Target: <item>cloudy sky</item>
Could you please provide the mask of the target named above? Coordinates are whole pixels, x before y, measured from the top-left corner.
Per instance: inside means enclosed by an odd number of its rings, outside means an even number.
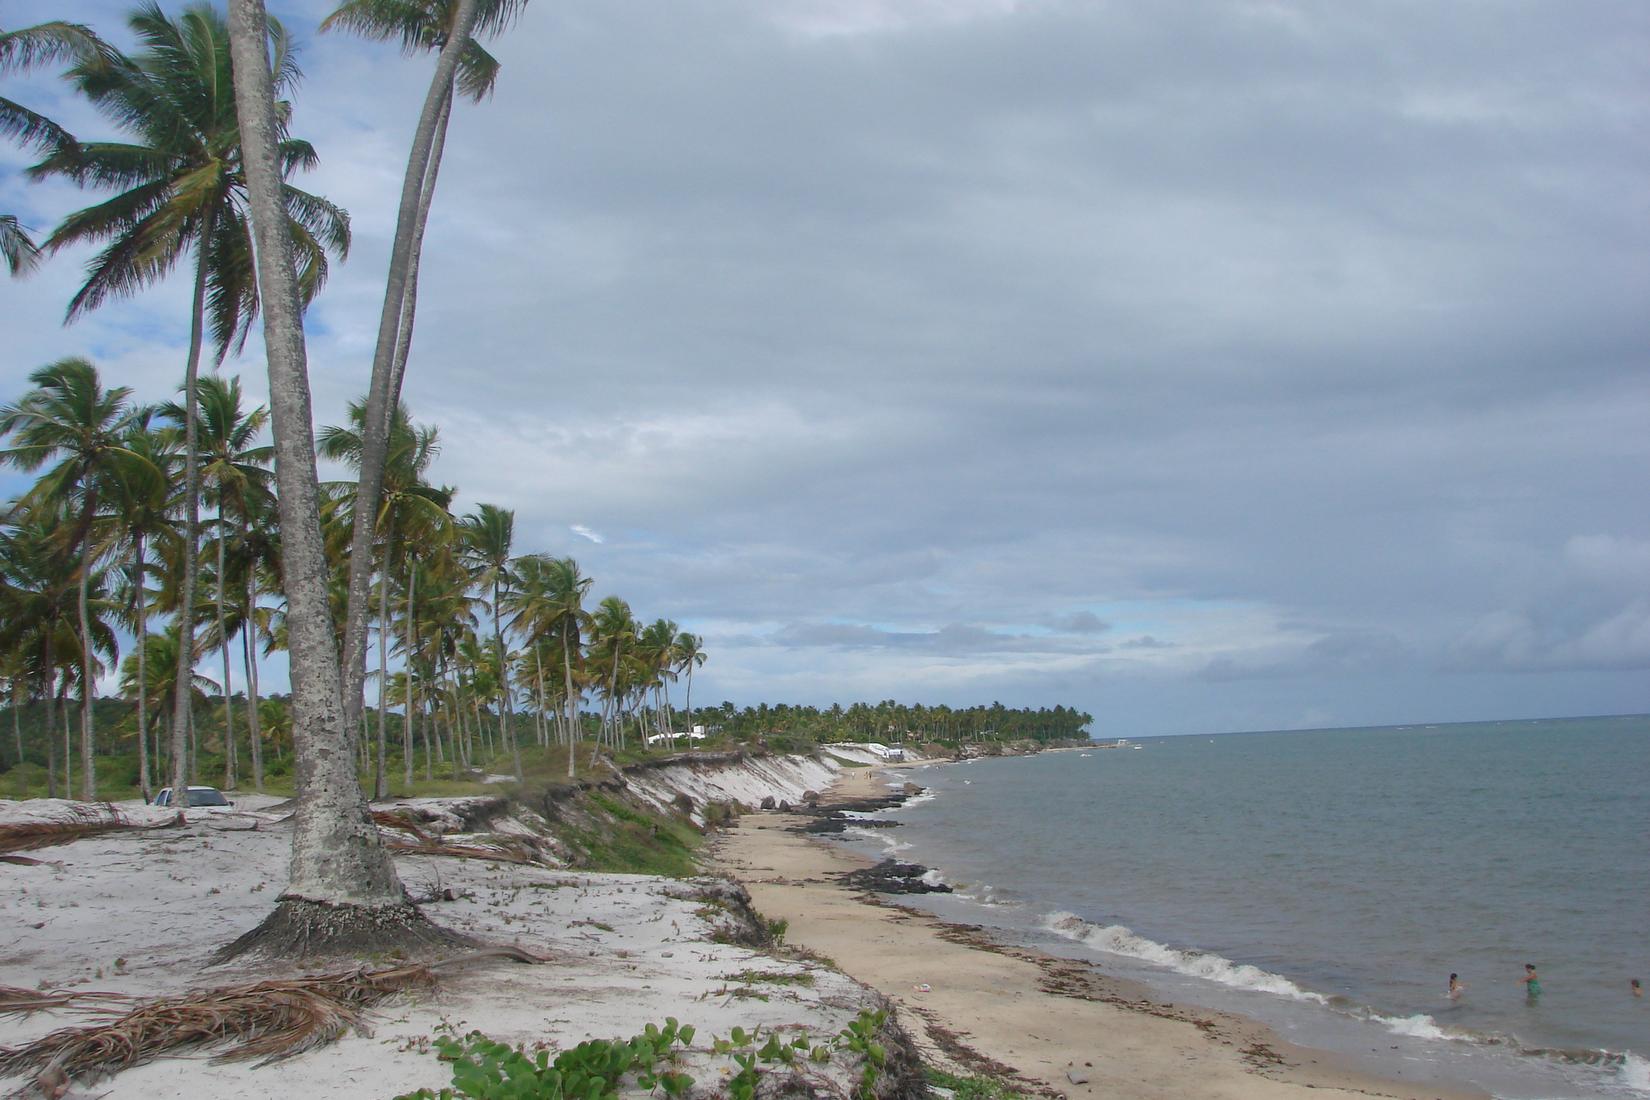
[[[519,548],[571,555],[645,619],[666,616],[707,638],[694,701],[905,701],[1083,706],[1101,736],[1650,711],[1650,9],[1641,3],[1040,3],[999,0],[537,0],[493,49],[505,66],[493,100],[457,110],[428,241],[407,399],[445,440],[436,478],[517,511]],[[326,3],[273,3],[305,48],[294,131],[317,144],[324,165],[303,182],[352,212],[357,243],[309,317],[311,370],[323,424],[365,387],[399,182],[430,62],[315,30]],[[157,400],[181,378],[188,291],[181,278],[64,329],[57,324],[85,257],[63,255],[29,281],[0,284],[0,399],[13,400],[33,367],[75,353]],[[0,205],[42,229],[91,196],[20,180],[21,152],[0,150]],[[0,0],[0,27],[70,14],[121,40],[123,3]],[[90,136],[109,132],[43,74],[0,86]],[[262,363],[252,347],[232,369],[263,393]]]

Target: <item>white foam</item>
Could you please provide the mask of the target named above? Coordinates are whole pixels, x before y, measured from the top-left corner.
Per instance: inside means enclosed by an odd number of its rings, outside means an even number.
[[[1618,1074],[1622,1085],[1640,1094],[1650,1095],[1650,1061],[1636,1054],[1626,1053],[1623,1058]]]
[[[897,841],[889,835],[889,830],[857,827],[850,826],[843,829],[843,835],[866,840],[873,840],[883,845],[888,855],[892,855],[910,848],[910,843]]]
[[[1375,1014],[1370,1018],[1394,1034],[1413,1038],[1433,1040],[1459,1039],[1467,1037],[1448,1031],[1439,1026],[1433,1018],[1426,1014],[1417,1014],[1406,1017],[1392,1017]]]
[[[1240,964],[1215,954],[1179,950],[1138,935],[1123,925],[1099,926],[1067,912],[1057,912],[1045,918],[1045,927],[1093,949],[1134,958],[1165,967],[1179,973],[1232,987],[1265,992],[1311,1003],[1327,1004],[1327,999],[1319,994],[1304,990],[1285,978],[1248,964]]]

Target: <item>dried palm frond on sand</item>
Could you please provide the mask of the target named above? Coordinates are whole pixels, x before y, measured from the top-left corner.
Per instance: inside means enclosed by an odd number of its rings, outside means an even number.
[[[113,831],[136,830],[173,827],[184,823],[181,814],[174,820],[157,825],[142,825],[123,820],[118,817],[107,818],[89,813],[82,818],[62,821],[11,823],[0,824],[0,854],[43,848]]]
[[[21,1015],[36,1011],[61,1009],[85,1012],[109,1012],[111,1004],[128,1004],[138,998],[130,995],[110,992],[77,992],[0,986],[0,1016],[16,1014]]]
[[[495,848],[477,845],[447,844],[438,841],[423,843],[394,840],[385,841],[385,847],[393,851],[421,855],[488,860],[507,863],[538,864],[542,862],[519,845]]]
[[[431,843],[433,839],[418,823],[412,815],[404,810],[393,811],[371,810],[370,815],[373,822],[381,827],[395,829],[410,833],[422,842]]]
[[[214,1059],[221,1061],[260,1059],[264,1063],[299,1054],[335,1040],[351,1027],[361,1028],[366,1008],[392,994],[435,985],[437,971],[496,958],[535,963],[545,960],[520,949],[499,947],[428,965],[412,965],[373,971],[367,969],[198,991],[150,1001],[100,1024],[60,1029],[18,1048],[0,1048],[0,1077],[36,1071],[35,1084],[46,1095],[59,1094],[67,1079],[94,1080],[167,1054],[223,1044],[235,1044]]]

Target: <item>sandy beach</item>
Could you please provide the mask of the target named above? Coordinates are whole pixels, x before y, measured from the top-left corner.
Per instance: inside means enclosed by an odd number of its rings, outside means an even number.
[[[713,845],[715,867],[745,882],[760,913],[789,923],[787,941],[827,957],[850,976],[890,998],[927,1059],[959,1073],[997,1073],[1045,1094],[1151,1100],[1192,1097],[1268,1100],[1312,1096],[1464,1099],[1485,1094],[1368,1075],[1337,1063],[1333,1055],[1287,1045],[1263,1025],[1231,1015],[1165,1003],[1139,985],[1106,976],[1088,964],[998,944],[976,931],[841,884],[836,876],[869,863],[838,844],[795,831],[805,819],[792,814],[748,815]],[[827,800],[846,801],[888,793],[885,779],[876,768],[845,769]]]

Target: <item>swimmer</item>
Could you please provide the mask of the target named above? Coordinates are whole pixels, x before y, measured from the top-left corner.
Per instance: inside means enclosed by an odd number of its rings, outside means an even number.
[[[1528,998],[1533,1001],[1541,995],[1542,989],[1536,969],[1534,964],[1526,963],[1525,968],[1525,973],[1520,980],[1525,984]]]
[[[1449,975],[1448,986],[1448,997],[1452,1000],[1457,1000],[1463,995],[1465,988],[1464,983],[1459,980],[1458,974],[1453,972]]]
[[[1630,980],[1630,987],[1632,995],[1636,998],[1642,997],[1642,987],[1640,979],[1635,978]]]

